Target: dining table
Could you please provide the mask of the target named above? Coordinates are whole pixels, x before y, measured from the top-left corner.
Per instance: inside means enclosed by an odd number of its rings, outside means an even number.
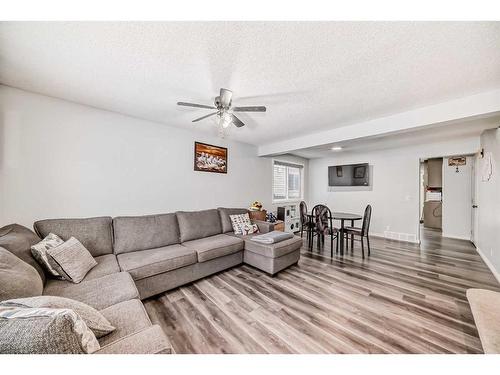
[[[344,248],[345,226],[345,221],[350,221],[352,227],[354,227],[354,222],[363,219],[363,216],[358,214],[343,212],[332,212],[330,219],[336,220],[340,221],[340,226],[337,241],[339,241],[340,254],[343,255],[344,253]],[[307,213],[308,221],[309,219],[308,231],[312,231],[309,234],[310,244],[311,249],[312,247],[313,231],[315,227],[314,225],[314,218],[312,213]]]

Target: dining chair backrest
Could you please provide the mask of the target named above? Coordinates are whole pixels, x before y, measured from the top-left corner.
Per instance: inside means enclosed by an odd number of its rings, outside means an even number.
[[[315,221],[316,231],[324,234],[328,232],[329,224],[331,221],[331,212],[329,208],[324,205],[320,204],[313,207],[312,214]]]
[[[307,223],[308,220],[307,215],[307,206],[305,202],[303,201],[301,201],[299,205],[299,209],[300,215],[301,224]]]
[[[367,205],[364,213],[362,227],[362,235],[364,236],[368,236],[369,229],[371,218],[372,209],[371,205]]]

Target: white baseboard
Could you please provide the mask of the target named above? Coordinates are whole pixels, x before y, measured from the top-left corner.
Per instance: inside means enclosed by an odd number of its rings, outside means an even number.
[[[415,235],[411,235],[403,234],[399,235],[399,233],[395,233],[399,236],[389,237],[384,234],[380,233],[370,233],[370,237],[378,237],[384,239],[395,241],[405,242],[415,244],[419,244],[419,241],[417,240]],[[396,232],[392,232],[390,233],[394,233]]]
[[[476,247],[476,250],[484,262],[493,274],[497,281],[500,283],[500,273],[498,272],[490,261],[484,254],[480,249],[479,247]]]
[[[470,238],[459,236],[450,235],[446,234],[443,231],[442,236],[442,237],[446,237],[447,238],[463,240],[470,241]]]

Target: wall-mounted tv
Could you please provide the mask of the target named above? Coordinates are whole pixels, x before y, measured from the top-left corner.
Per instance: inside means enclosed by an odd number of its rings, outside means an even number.
[[[361,164],[340,165],[334,166],[328,166],[328,176],[329,186],[369,186],[369,163],[363,163]]]

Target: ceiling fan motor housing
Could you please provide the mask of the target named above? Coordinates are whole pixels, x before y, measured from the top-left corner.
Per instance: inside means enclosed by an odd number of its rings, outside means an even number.
[[[220,93],[220,95],[215,98],[215,104],[217,108],[220,108],[229,109],[232,103],[232,91],[227,89],[221,88]]]
[[[231,107],[232,101],[233,100],[229,100],[229,101],[226,106],[225,104],[224,104],[220,96],[217,96],[214,101],[214,105],[219,109],[228,109]]]

